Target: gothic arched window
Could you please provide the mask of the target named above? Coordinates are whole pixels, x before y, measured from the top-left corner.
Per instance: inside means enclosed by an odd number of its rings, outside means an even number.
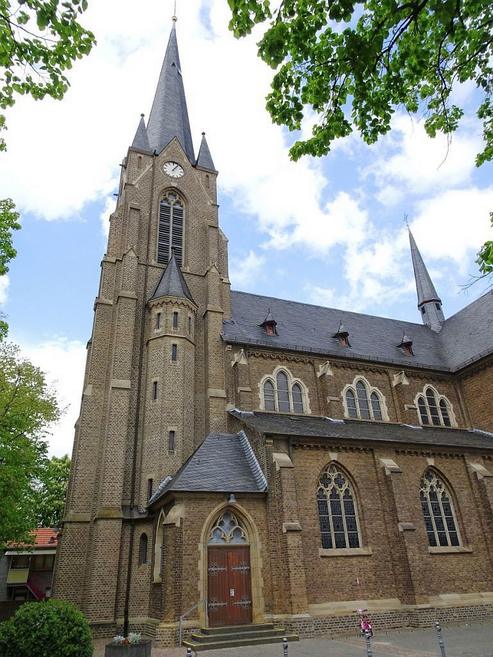
[[[373,420],[381,420],[385,417],[382,409],[384,403],[380,392],[370,386],[365,380],[356,378],[351,386],[347,386],[345,393],[346,416],[350,418]]]
[[[139,554],[138,561],[139,565],[147,564],[148,558],[148,538],[146,533],[142,533],[140,537],[139,546]]]
[[[442,546],[460,546],[460,539],[454,509],[450,494],[444,482],[433,469],[428,469],[421,480],[420,487],[420,498],[429,544],[431,547]]]
[[[181,267],[183,259],[184,203],[177,194],[173,192],[168,192],[160,202],[159,207],[159,222],[157,256],[157,261],[162,264],[167,264],[171,257],[172,251],[174,251],[177,264]]]
[[[429,425],[451,427],[452,425],[450,409],[450,403],[446,397],[439,395],[433,387],[429,386],[425,386],[423,393],[420,393],[417,398],[417,404],[419,417],[421,425]]]
[[[263,409],[269,411],[289,412],[302,414],[306,412],[307,405],[304,387],[302,383],[293,379],[289,373],[283,370],[279,370],[273,377],[266,378],[261,385],[263,398]]]
[[[351,548],[357,548],[361,545],[356,503],[354,492],[348,476],[335,463],[331,463],[320,477],[317,498],[322,547],[326,549]]]
[[[208,541],[208,545],[235,544],[248,544],[248,537],[245,529],[234,513],[230,510],[226,510],[218,517],[209,534]]]

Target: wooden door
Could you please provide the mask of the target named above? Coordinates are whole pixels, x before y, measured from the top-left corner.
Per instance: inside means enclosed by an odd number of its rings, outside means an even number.
[[[243,546],[233,547],[208,547],[208,614],[209,626],[238,625],[252,623],[251,577],[250,568],[250,548]]]

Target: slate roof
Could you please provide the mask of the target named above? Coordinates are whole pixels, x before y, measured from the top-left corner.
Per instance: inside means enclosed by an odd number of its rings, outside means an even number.
[[[148,138],[144,119],[144,115],[142,113],[131,147],[136,149],[145,151],[150,152],[151,150]]]
[[[159,153],[176,136],[191,163],[195,165],[195,159],[181,68],[178,49],[175,23],[173,23],[150,114],[147,129],[147,133],[151,149]]]
[[[456,371],[473,360],[493,352],[493,290],[487,293],[458,313],[445,321],[441,333],[437,334],[425,325],[257,295],[243,292],[231,291],[232,319],[223,322],[223,339],[228,343],[313,353],[329,357],[337,357],[393,364],[403,368],[414,367],[445,371]],[[276,318],[278,335],[270,336],[258,325],[266,315],[269,308]],[[349,333],[351,347],[343,347],[334,336],[341,322]],[[404,332],[412,341],[414,356],[406,355],[399,346]]]
[[[245,425],[262,434],[320,438],[329,438],[353,441],[372,441],[452,447],[463,447],[493,450],[493,434],[479,430],[471,430],[434,427],[424,427],[384,422],[367,422],[355,420],[335,420],[325,417],[256,412],[247,412],[234,409],[229,413]]]
[[[175,254],[173,250],[171,258],[165,270],[164,270],[153,294],[150,298],[150,300],[166,296],[180,298],[186,298],[195,303],[184,277],[176,261]]]
[[[154,503],[169,491],[198,492],[253,493],[263,493],[267,488],[267,482],[246,436],[242,430],[238,434],[218,433],[211,433],[184,464],[172,479],[158,489],[151,499],[150,504]]]
[[[205,133],[202,133],[202,138],[200,146],[196,164],[198,166],[215,172],[216,170],[205,135]]]
[[[433,301],[442,302],[437,292],[420,253],[411,231],[409,229],[409,236],[411,255],[415,278],[418,302],[418,307],[427,302]]]

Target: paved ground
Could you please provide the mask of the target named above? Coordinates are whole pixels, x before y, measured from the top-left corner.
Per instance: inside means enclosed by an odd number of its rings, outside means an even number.
[[[394,631],[376,635],[372,642],[373,657],[441,657],[435,629],[427,629]],[[493,657],[493,623],[480,623],[457,626],[443,626],[443,632],[447,657]],[[289,657],[366,657],[366,645],[364,640],[356,637],[333,639],[306,639],[289,645]],[[203,653],[204,657],[282,657],[282,644],[269,644],[260,646],[207,651]],[[186,653],[185,649],[153,649],[151,657],[185,657]],[[104,657],[104,646],[107,641],[97,641],[94,657]]]

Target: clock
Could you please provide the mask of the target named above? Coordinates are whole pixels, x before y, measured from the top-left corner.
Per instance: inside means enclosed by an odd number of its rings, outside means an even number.
[[[182,166],[177,163],[172,161],[167,161],[169,162],[164,163],[163,167],[164,173],[173,178],[181,178],[184,174],[184,170]]]

